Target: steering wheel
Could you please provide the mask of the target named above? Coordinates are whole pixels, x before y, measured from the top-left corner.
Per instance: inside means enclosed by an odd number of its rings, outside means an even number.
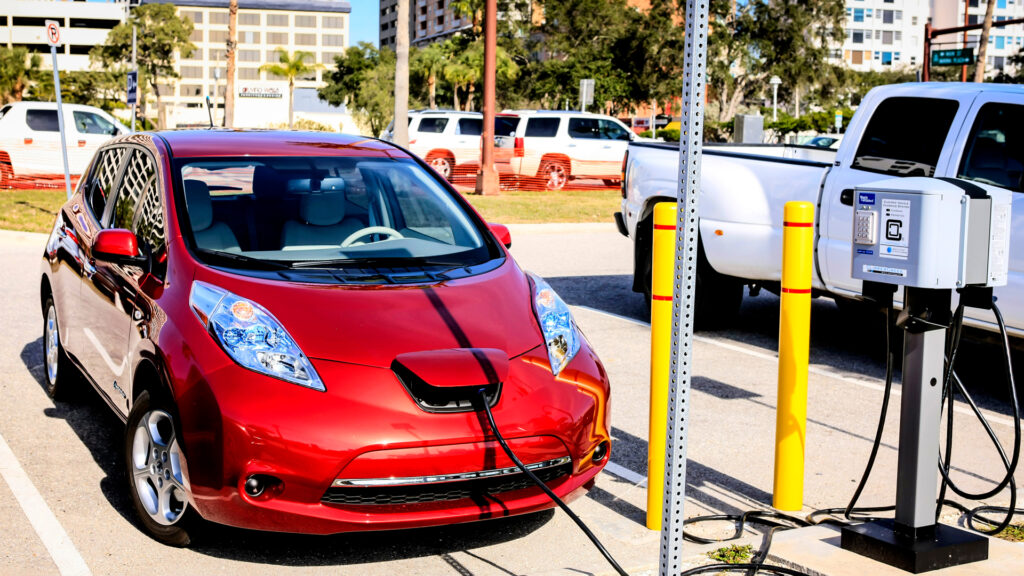
[[[354,245],[357,239],[373,234],[383,234],[391,238],[404,238],[399,231],[392,228],[384,226],[372,226],[357,231],[348,236],[340,245],[342,247],[348,247]]]

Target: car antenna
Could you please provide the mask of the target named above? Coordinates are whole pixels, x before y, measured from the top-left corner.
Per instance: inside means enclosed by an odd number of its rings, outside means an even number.
[[[211,100],[209,95],[206,95],[206,103],[208,112],[209,120],[209,126],[211,129],[214,128],[213,118],[212,113]]]

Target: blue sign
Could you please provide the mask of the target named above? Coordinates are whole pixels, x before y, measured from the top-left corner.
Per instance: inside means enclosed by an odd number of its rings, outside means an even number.
[[[858,194],[858,203],[864,205],[875,205],[875,193],[862,193],[864,192]]]
[[[132,71],[127,73],[127,84],[126,88],[127,102],[128,105],[132,105],[137,103],[137,71]]]

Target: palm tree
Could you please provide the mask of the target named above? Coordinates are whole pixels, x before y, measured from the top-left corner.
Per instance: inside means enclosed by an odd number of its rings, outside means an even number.
[[[226,75],[226,88],[224,106],[224,127],[233,128],[234,111],[234,84],[236,61],[236,55],[238,42],[237,23],[238,0],[230,0],[229,5],[229,20],[227,48],[226,53],[227,58]]]
[[[11,49],[0,47],[0,104],[12,101],[20,101],[33,76],[37,75],[43,59],[37,54],[29,55],[28,50],[22,46]]]
[[[415,69],[426,75],[429,95],[429,104],[431,109],[437,109],[436,100],[437,75],[443,72],[444,65],[448,62],[451,54],[450,41],[443,44],[433,43],[415,52],[412,59],[412,64]]]
[[[296,51],[290,54],[283,47],[274,49],[278,54],[279,64],[265,64],[260,67],[260,71],[288,79],[289,87],[289,95],[288,126],[290,131],[293,127],[294,82],[296,77],[301,77],[315,71],[324,69],[323,64],[308,64],[314,57],[312,53],[304,51]]]

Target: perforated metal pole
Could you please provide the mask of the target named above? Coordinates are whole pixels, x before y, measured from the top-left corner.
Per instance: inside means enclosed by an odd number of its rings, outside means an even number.
[[[666,451],[660,569],[661,576],[677,575],[683,570],[681,566],[686,479],[686,456],[689,396],[691,382],[694,299],[698,255],[697,234],[701,160],[702,150],[709,0],[688,0],[686,12],[686,41],[682,97],[678,208],[675,259],[675,278],[673,294],[673,322],[666,443]]]

